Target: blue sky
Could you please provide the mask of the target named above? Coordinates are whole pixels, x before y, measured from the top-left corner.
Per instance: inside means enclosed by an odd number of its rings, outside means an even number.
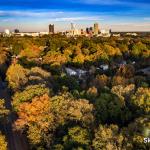
[[[6,28],[12,30],[16,28],[20,29],[20,31],[48,31],[48,24],[54,23],[57,31],[66,30],[70,28],[70,24],[71,22],[75,23],[77,28],[84,28],[88,26],[92,26],[94,22],[99,22],[101,29],[107,29],[111,28],[114,31],[150,31],[150,0],[0,0],[0,31],[2,31]]]

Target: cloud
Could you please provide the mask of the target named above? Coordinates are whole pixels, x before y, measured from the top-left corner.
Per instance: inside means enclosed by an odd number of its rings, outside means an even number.
[[[33,11],[31,10],[32,11],[28,10],[24,11],[23,10],[19,10],[13,11],[15,10],[9,11],[10,10],[6,11],[2,10],[0,12],[0,17],[53,17],[64,13],[61,11],[50,11],[42,10],[38,11],[38,10]]]
[[[85,27],[93,25],[94,22],[99,22],[103,27],[103,23],[109,25],[109,28],[123,30],[135,30],[133,29],[140,30],[150,30],[150,18],[146,12],[144,15],[140,15],[140,12],[133,11],[125,12],[123,13],[119,11],[111,12],[105,12],[97,11],[93,12],[89,11],[69,11],[65,10],[61,11],[56,10],[40,9],[36,9],[34,10],[0,10],[0,20],[1,24],[0,26],[6,28],[6,27],[12,29],[17,27],[18,28],[24,30],[30,29],[30,31],[35,30],[35,29],[38,31],[42,31],[42,29],[46,30],[48,29],[47,27],[49,23],[53,23],[56,24],[56,28],[65,30],[70,25],[69,22],[74,22],[82,26],[79,28],[85,28]],[[106,1],[102,3],[106,3],[109,4],[110,0],[106,0]],[[114,3],[118,3],[119,4],[118,0],[116,0],[112,2]],[[91,0],[87,0],[88,2],[93,1]],[[96,3],[97,0],[94,0],[94,2]],[[100,1],[102,2],[103,1],[99,0],[100,3]]]
[[[46,19],[50,21],[58,22],[61,21],[88,21],[105,20],[102,18],[106,16],[98,15],[89,15],[88,13],[78,12],[68,12],[56,11],[40,10],[36,10],[32,11],[32,10],[25,11],[21,10],[16,10],[18,11],[0,11],[0,20],[4,22],[8,22],[9,20],[21,18],[22,19],[33,19],[31,20],[38,19],[42,19],[40,20]]]
[[[143,26],[147,27],[145,26],[150,26],[150,22],[144,22],[140,23],[136,22],[138,23],[132,22],[130,23],[124,22],[120,23],[115,23],[111,25],[118,26],[126,26],[139,27],[145,27]]]
[[[49,19],[52,21],[58,21],[56,22],[63,21],[92,21],[105,20],[103,19],[98,16],[94,16],[90,17],[80,16],[82,17],[65,17],[59,18]]]
[[[7,18],[5,19],[6,18],[0,20],[2,22],[12,22],[17,21],[15,19],[11,18]]]
[[[121,31],[119,32],[125,31],[129,31],[127,32],[132,31],[146,31],[144,32],[150,31],[150,22],[129,22],[131,23],[127,22],[124,22],[120,23],[116,23],[104,24],[102,25],[103,29],[107,29],[105,28],[110,29],[111,27],[112,31]]]

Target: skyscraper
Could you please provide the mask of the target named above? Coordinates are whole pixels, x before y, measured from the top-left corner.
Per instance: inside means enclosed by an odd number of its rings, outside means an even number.
[[[51,23],[49,26],[49,32],[50,34],[54,34],[54,24],[52,25]]]
[[[98,35],[99,31],[99,27],[98,23],[95,23],[94,26],[94,35]]]
[[[87,34],[92,34],[93,32],[93,27],[89,27],[89,29],[87,26],[86,31]]]
[[[89,30],[92,34],[93,32],[93,27],[90,27]]]
[[[75,30],[75,26],[74,23],[71,23],[71,30]]]
[[[86,33],[89,34],[89,28],[87,26],[86,31]]]
[[[15,29],[14,32],[15,33],[19,33],[19,29]]]

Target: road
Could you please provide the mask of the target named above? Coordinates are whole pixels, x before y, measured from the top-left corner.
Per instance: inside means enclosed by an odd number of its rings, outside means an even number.
[[[4,124],[3,127],[8,143],[8,150],[29,150],[29,148],[26,136],[21,133],[21,132],[13,130],[13,127],[12,127],[16,117],[15,116],[13,112],[12,113],[11,97],[7,88],[3,89],[1,87],[0,92],[0,99],[5,99],[5,102],[6,108],[10,110],[10,113],[8,117],[8,123]]]

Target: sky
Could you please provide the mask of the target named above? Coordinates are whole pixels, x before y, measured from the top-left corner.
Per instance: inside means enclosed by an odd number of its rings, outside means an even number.
[[[94,23],[97,22],[99,23],[100,29],[112,29],[112,31],[150,31],[150,0],[0,0],[0,32],[4,31],[4,29],[9,29],[12,31],[16,28],[23,32],[48,31],[48,24],[55,24],[55,31],[64,31],[70,29],[70,24],[71,22],[75,24],[76,28],[81,29],[81,28],[85,29],[87,27],[93,26]]]

